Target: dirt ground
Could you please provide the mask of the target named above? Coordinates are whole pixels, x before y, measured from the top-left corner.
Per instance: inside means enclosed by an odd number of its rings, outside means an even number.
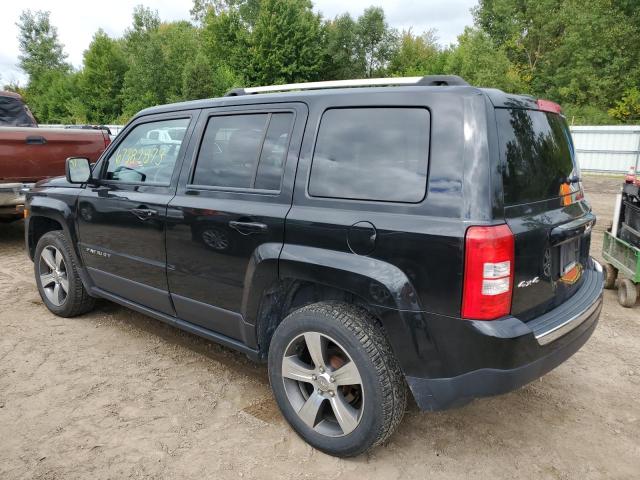
[[[94,312],[76,319],[61,319],[50,314],[42,303],[34,285],[32,267],[23,250],[22,224],[0,225],[0,479],[247,478],[399,479],[418,478],[636,479],[640,478],[640,305],[628,310],[619,306],[613,291],[607,291],[601,322],[591,340],[570,360],[539,380],[515,392],[495,398],[479,400],[464,408],[433,414],[421,413],[413,403],[398,431],[386,445],[356,459],[342,460],[323,455],[302,442],[283,421],[271,396],[265,366],[253,364],[242,355],[104,301]],[[621,179],[590,177],[586,181],[587,196],[600,218],[591,252],[599,257],[604,226],[610,221],[614,195]]]

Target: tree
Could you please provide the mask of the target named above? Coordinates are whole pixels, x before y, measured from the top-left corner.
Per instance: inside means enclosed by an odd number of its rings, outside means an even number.
[[[166,101],[171,102],[180,101],[184,99],[182,94],[183,84],[183,73],[187,65],[193,63],[199,49],[198,31],[191,23],[184,21],[177,21],[179,22],[162,23],[156,34],[163,53],[165,93]]]
[[[92,123],[107,123],[114,122],[122,114],[122,98],[121,93],[127,68],[127,61],[121,43],[112,39],[103,30],[98,30],[88,48],[84,53],[84,67],[78,79],[82,103],[86,112],[86,119]]]
[[[534,90],[566,105],[573,105],[577,107],[597,107],[601,112],[606,112],[622,97],[624,92],[640,85],[640,26],[623,10],[617,8],[617,3],[610,0],[594,0],[589,3],[589,8],[584,8],[584,4],[577,0],[567,0],[559,17],[564,26],[561,40],[554,50],[549,52],[540,63],[536,77],[533,82]]]
[[[123,119],[127,118],[144,108],[166,102],[167,81],[164,54],[160,39],[157,33],[160,27],[160,20],[157,12],[141,6],[134,8],[132,27],[125,32],[124,39],[124,50],[127,57],[128,69],[125,74],[122,91],[123,105]]]
[[[252,83],[263,84],[298,82],[320,79],[322,63],[323,40],[320,17],[312,11],[312,3],[308,0],[263,0],[260,5],[260,9],[251,37],[250,55],[247,75]]]
[[[204,20],[201,36],[202,47],[211,65],[226,65],[235,72],[246,72],[249,61],[249,52],[251,40],[251,33],[238,10],[234,9],[217,13],[211,9]]]
[[[522,81],[504,51],[496,47],[489,36],[483,31],[470,27],[466,27],[463,33],[458,38],[458,45],[449,52],[445,67],[446,73],[459,75],[472,84],[477,86],[501,88],[506,91],[513,92],[523,91]]]
[[[193,62],[186,65],[183,74],[182,94],[185,100],[192,100],[214,97],[214,87],[212,75],[213,69],[207,56],[202,52],[198,52]]]
[[[350,14],[346,13],[332,20],[325,23],[325,29],[326,43],[324,56],[325,58],[322,77],[327,80],[332,79],[337,79],[360,78],[365,76],[365,64],[364,59],[359,54],[359,40],[356,22],[353,19]]]
[[[621,100],[617,101],[615,107],[610,109],[608,113],[612,117],[620,121],[627,123],[635,123],[640,122],[640,89],[634,87],[627,90]]]
[[[553,51],[559,44],[564,26],[559,14],[566,0],[480,0],[478,6],[473,11],[476,25],[486,32],[496,45],[500,45],[507,57],[514,65],[519,75],[526,83],[530,83],[535,76],[540,62],[548,52]]]
[[[32,81],[37,81],[39,75],[51,70],[67,71],[70,67],[65,61],[66,56],[64,52],[63,47],[58,38],[56,27],[52,26],[50,22],[50,12],[25,10],[21,14],[17,23],[19,30],[18,42],[21,53],[19,57],[21,69],[27,73]]]
[[[29,79],[25,94],[27,101],[37,118],[42,122],[57,122],[70,119],[74,116],[72,112],[71,103],[77,101],[77,79],[72,75],[70,65],[66,62],[62,44],[59,41],[56,28],[50,23],[50,12],[25,10],[21,13],[19,22],[15,25],[19,26],[20,67],[28,74]]]
[[[442,73],[446,59],[437,43],[437,39],[435,30],[429,30],[418,36],[414,35],[410,30],[403,32],[400,37],[398,48],[392,55],[389,65],[389,71],[392,76],[417,76]]]
[[[368,78],[377,75],[383,75],[390,59],[393,55],[397,41],[397,32],[389,27],[388,23],[386,22],[384,10],[379,7],[369,7],[364,12],[357,20],[357,30],[359,45],[359,54],[361,59],[365,65],[365,74]]]

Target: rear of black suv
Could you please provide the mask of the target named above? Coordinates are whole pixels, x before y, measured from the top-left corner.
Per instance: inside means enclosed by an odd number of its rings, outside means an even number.
[[[431,378],[408,375],[407,380],[420,407],[427,410],[437,410],[462,405],[477,397],[499,394],[515,389],[543,375],[570,357],[586,342],[595,329],[602,306],[603,271],[599,264],[588,255],[595,217],[584,197],[569,128],[559,106],[549,101],[509,95],[493,90],[484,90],[487,100],[492,219],[485,225],[471,225],[466,229],[464,244],[464,279],[460,319],[428,318],[443,367]]]

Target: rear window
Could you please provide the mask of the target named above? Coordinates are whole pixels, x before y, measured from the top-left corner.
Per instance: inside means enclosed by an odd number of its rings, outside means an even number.
[[[570,180],[580,176],[576,164],[573,146],[568,125],[563,117],[556,114],[539,111],[520,109],[496,109],[496,113],[503,165],[504,205],[514,205],[539,201],[558,197],[574,192],[579,188],[577,183],[571,183]]]
[[[364,200],[404,202],[413,203],[419,202],[425,197],[429,143],[429,112],[422,108],[355,108],[351,109],[332,109],[325,112],[322,118],[317,138],[309,184],[309,192],[312,196]]]

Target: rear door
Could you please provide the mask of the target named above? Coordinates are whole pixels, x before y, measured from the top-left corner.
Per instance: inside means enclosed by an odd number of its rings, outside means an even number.
[[[260,259],[265,248],[277,257],[282,247],[284,235],[284,220],[291,206],[293,184],[302,134],[307,116],[307,107],[301,103],[252,106],[220,108],[203,111],[194,137],[199,139],[190,153],[191,167],[185,162],[176,197],[169,203],[167,236],[168,280],[172,300],[179,318],[232,338],[243,340],[242,305],[251,259]],[[274,261],[271,271],[262,273],[277,279],[277,266]]]
[[[558,113],[518,108],[498,108],[496,111],[506,220],[515,236],[515,270],[512,314],[526,321],[554,308],[572,296],[581,286],[588,263],[591,232],[595,219],[588,204],[584,201],[579,171],[568,125],[564,117]]]

